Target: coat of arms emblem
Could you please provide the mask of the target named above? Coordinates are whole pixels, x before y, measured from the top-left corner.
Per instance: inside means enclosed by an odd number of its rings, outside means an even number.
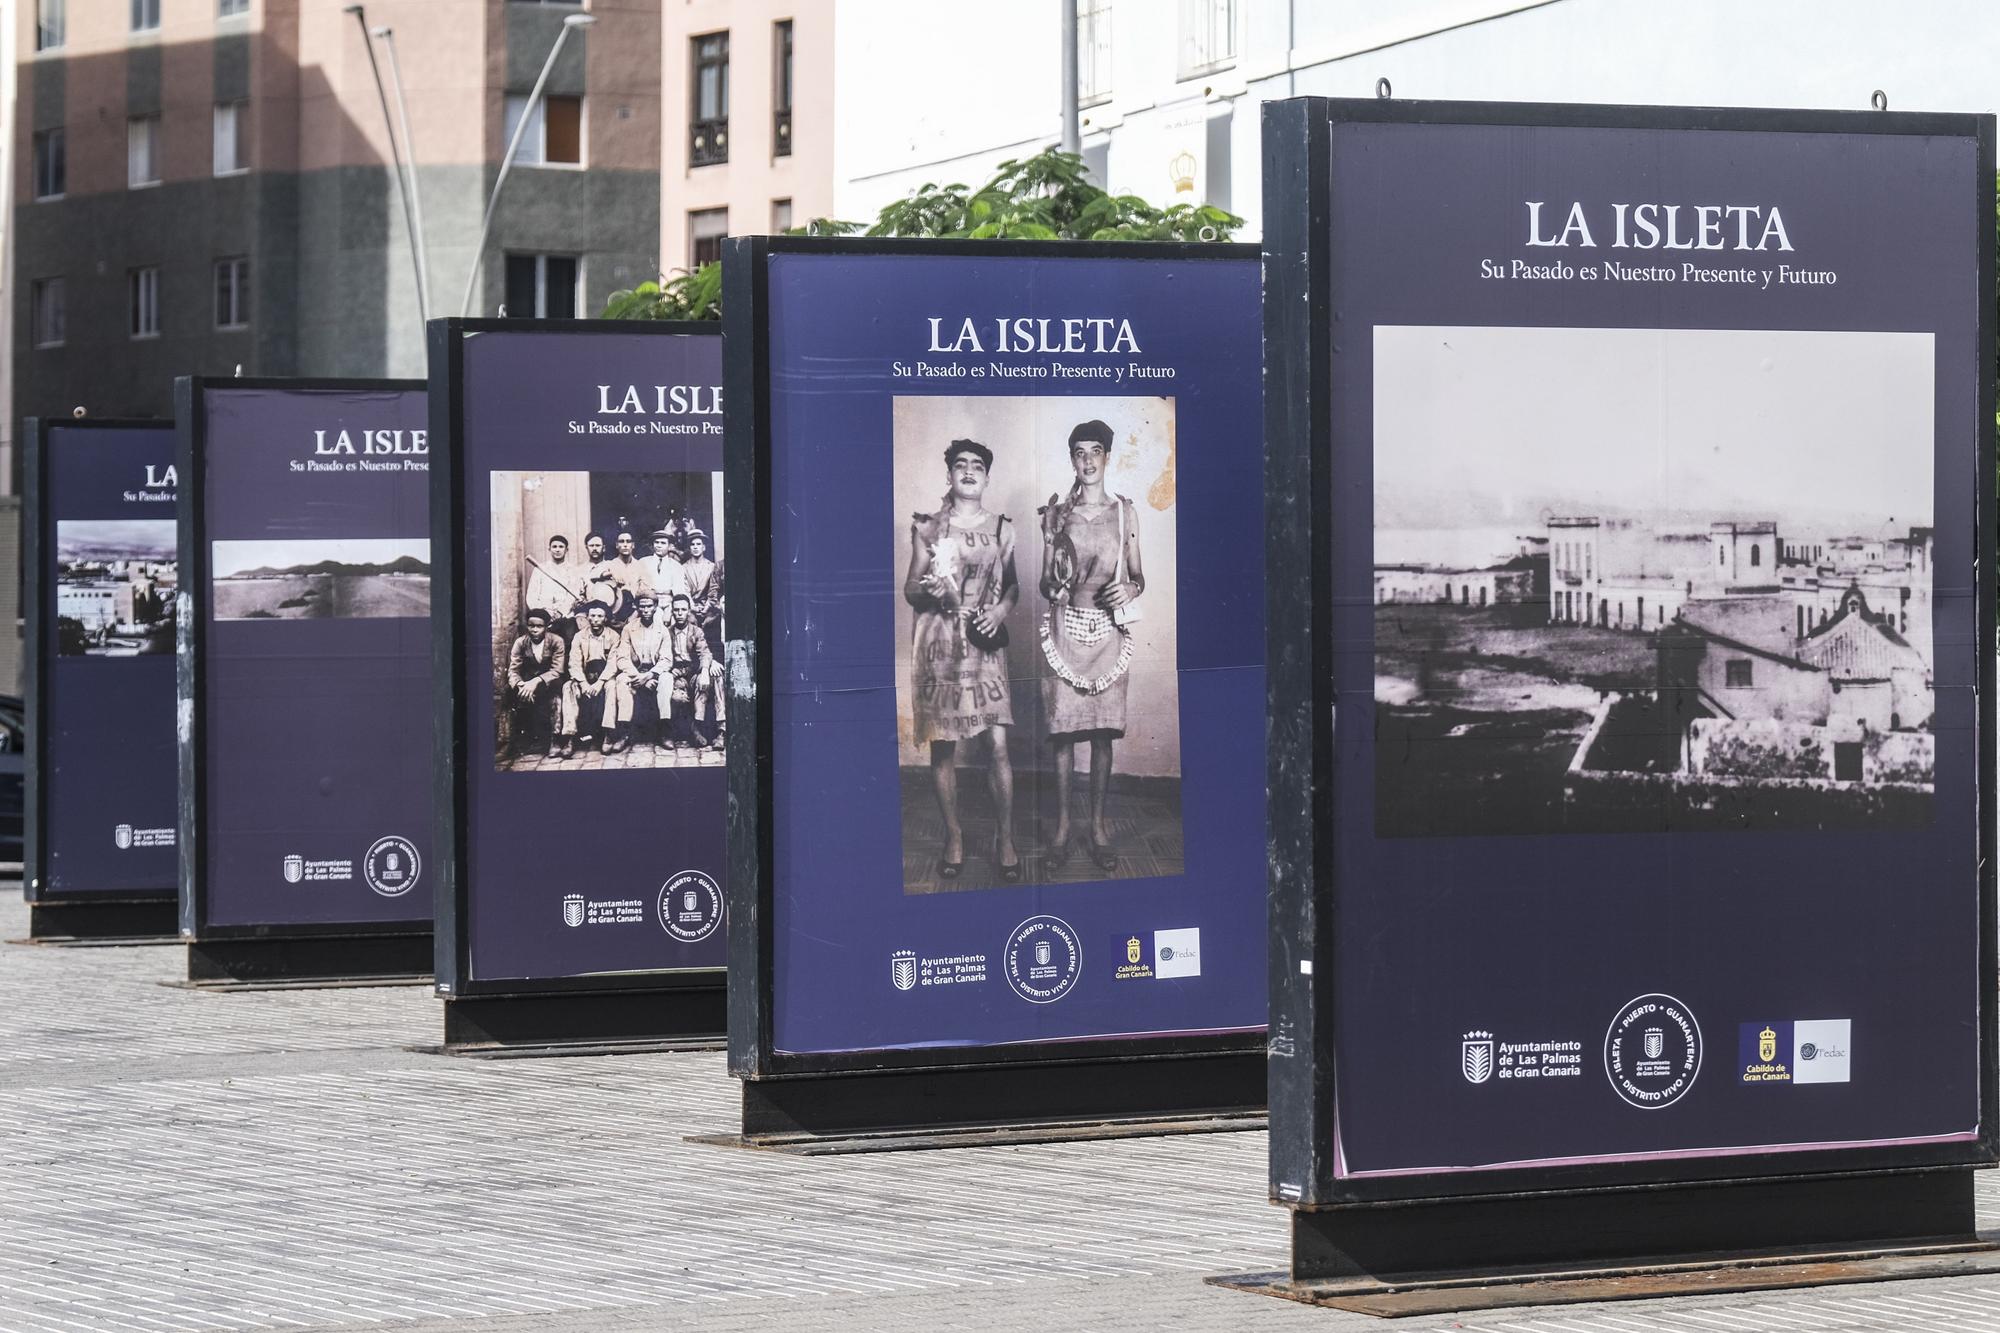
[[[1475,1084],[1483,1083],[1492,1077],[1494,1065],[1494,1040],[1490,1032],[1475,1031],[1465,1034],[1461,1044],[1461,1071],[1468,1082]]]
[[[585,902],[583,896],[578,893],[564,896],[562,903],[562,918],[565,925],[572,928],[579,927],[583,924],[585,916]]]
[[[133,840],[133,827],[129,824],[118,824],[114,830],[114,844],[121,850],[130,848]]]
[[[1663,1030],[1658,1028],[1649,1028],[1644,1031],[1643,1038],[1643,1046],[1646,1059],[1657,1059],[1662,1055],[1664,1039]]]
[[[917,967],[915,954],[909,951],[899,951],[892,955],[892,982],[896,989],[906,991],[913,989],[917,980]]]
[[[297,884],[302,880],[304,863],[301,855],[294,854],[285,857],[282,864],[285,882]]]
[[[1137,936],[1128,938],[1126,949],[1129,964],[1139,964],[1143,955],[1140,941]]]
[[[1034,956],[1036,965],[1045,967],[1049,965],[1052,955],[1052,949],[1049,941],[1037,941],[1034,946]]]

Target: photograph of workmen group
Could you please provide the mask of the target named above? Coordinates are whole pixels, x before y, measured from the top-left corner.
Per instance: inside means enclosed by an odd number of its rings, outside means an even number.
[[[722,510],[720,473],[612,473],[495,471],[491,479],[492,622],[495,702],[495,767],[500,771],[584,771],[623,767],[721,765],[727,712],[722,681],[723,566],[715,520]]]

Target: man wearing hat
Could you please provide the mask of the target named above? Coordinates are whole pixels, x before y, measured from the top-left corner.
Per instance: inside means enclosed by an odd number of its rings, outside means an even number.
[[[619,634],[608,626],[606,605],[593,601],[586,609],[586,627],[573,638],[568,657],[568,677],[563,694],[559,757],[569,757],[574,744],[585,743],[601,729],[604,733],[603,754],[616,754],[629,743],[622,735],[622,725],[630,715],[630,697],[616,667],[620,646]]]
[[[618,670],[629,701],[629,734],[635,744],[639,737],[639,717],[642,703],[653,713],[655,747],[667,742],[666,728],[671,712],[672,681],[671,636],[667,623],[657,615],[658,599],[651,590],[638,594],[636,615],[622,631]]]
[[[549,626],[566,642],[580,625],[570,618],[581,608],[584,570],[566,563],[570,543],[565,535],[558,533],[548,538],[548,564],[530,559],[532,570],[524,598],[524,610],[538,609],[547,613]]]
[[[662,527],[651,534],[652,554],[640,560],[653,591],[661,597],[670,599],[672,593],[685,585],[686,576],[681,562],[674,553],[674,535],[668,528]]]
[[[504,702],[508,712],[508,758],[517,758],[529,752],[546,753],[559,722],[566,654],[562,638],[550,632],[551,614],[538,606],[527,611],[525,632],[511,646],[505,680]]]
[[[691,599],[684,593],[673,596],[669,644],[672,720],[677,732],[685,730],[697,747],[706,743],[712,749],[723,750],[726,713],[721,669],[709,649],[705,635],[691,619]],[[710,734],[705,743],[701,735],[701,723],[707,723]],[[678,749],[687,743],[676,734],[673,744]]]

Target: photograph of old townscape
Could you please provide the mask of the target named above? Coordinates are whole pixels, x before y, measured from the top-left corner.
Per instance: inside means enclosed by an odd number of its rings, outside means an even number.
[[[1930,822],[1935,777],[1933,649],[1933,341],[1928,334],[1396,326],[1375,330],[1373,627],[1376,831],[1381,837],[1573,832],[1924,827]]]
[[[175,597],[177,586],[177,537],[174,519],[131,519],[127,520],[59,520],[56,525],[57,654],[61,656],[98,656],[121,657],[168,654],[175,651]]]

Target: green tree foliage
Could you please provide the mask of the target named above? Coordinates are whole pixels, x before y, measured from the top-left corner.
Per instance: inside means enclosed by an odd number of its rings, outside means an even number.
[[[1231,239],[1244,220],[1213,205],[1175,204],[1162,209],[1135,195],[1114,195],[1090,183],[1081,156],[1050,148],[1032,157],[1002,163],[992,179],[975,191],[961,184],[925,184],[909,196],[885,206],[872,226],[820,218],[787,234],[975,239],[1130,241],[1210,241]],[[710,263],[666,279],[612,294],[601,316],[610,319],[705,320],[720,319],[721,265]]]

